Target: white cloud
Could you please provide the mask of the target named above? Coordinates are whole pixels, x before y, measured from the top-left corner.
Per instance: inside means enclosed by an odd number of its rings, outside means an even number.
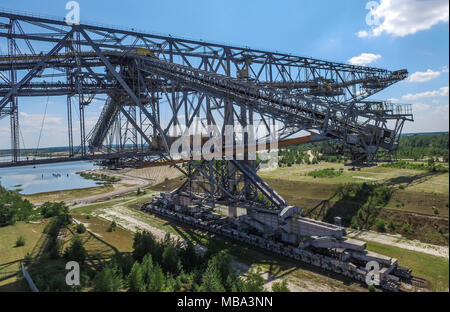
[[[423,103],[414,103],[413,105],[412,103],[413,112],[421,111],[425,111],[429,110],[431,106],[427,104]]]
[[[62,123],[62,117],[59,117],[48,114],[45,115],[45,120],[43,114],[30,114],[25,112],[21,112],[19,113],[20,117],[20,125],[27,129],[32,129],[32,131],[40,130],[41,127],[44,120],[44,127],[46,128],[48,127],[53,128],[56,126],[60,126]]]
[[[381,55],[379,54],[366,53],[362,53],[358,56],[352,57],[348,62],[353,65],[359,65],[364,66],[373,62],[381,58]]]
[[[443,66],[442,69],[442,73],[449,73],[449,69],[448,66]]]
[[[435,108],[432,112],[432,114],[437,115],[448,115],[449,111],[449,105],[441,105],[443,106],[439,106]]]
[[[369,36],[369,32],[365,30],[360,30],[362,31],[357,32],[357,36],[360,38],[364,38]]]
[[[412,82],[426,82],[436,78],[442,73],[438,71],[434,71],[430,69],[429,69],[425,72],[416,72],[411,75],[408,79],[407,81]]]
[[[419,31],[426,30],[439,23],[449,21],[449,0],[381,0],[380,5],[372,11],[374,20],[382,22],[373,28],[368,35],[373,36],[379,36],[384,33],[396,36],[402,37],[407,35],[414,34]]]
[[[445,87],[441,87],[440,89],[431,91],[427,91],[419,93],[413,94],[407,94],[403,96],[402,95],[402,100],[414,100],[422,98],[426,98],[444,96],[448,96],[449,94],[449,87],[447,86]]]

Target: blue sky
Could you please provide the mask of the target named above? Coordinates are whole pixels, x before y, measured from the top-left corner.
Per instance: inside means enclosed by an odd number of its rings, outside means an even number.
[[[449,99],[448,94],[449,76],[448,72],[449,48],[448,0],[377,0],[380,5],[374,9],[372,17],[380,19],[378,25],[367,25],[366,18],[369,11],[366,7],[367,1],[343,0],[339,1],[327,0],[280,0],[276,1],[258,0],[229,0],[225,1],[207,0],[131,0],[127,1],[103,0],[79,0],[82,21],[92,21],[199,39],[272,50],[342,62],[350,62],[394,70],[406,68],[412,77],[407,81],[396,84],[376,95],[376,99],[393,99],[401,103],[412,103],[417,122],[405,125],[405,132],[448,131],[448,113]],[[65,8],[66,1],[0,0],[0,7],[64,17],[67,12]],[[31,146],[40,127],[40,123],[47,98],[21,100],[21,122],[36,128],[28,133],[23,133],[25,145]],[[50,98],[49,111],[45,132],[65,126],[65,98]],[[1,120],[0,125],[0,148],[9,148],[8,120]],[[41,146],[63,145],[66,139],[64,130],[60,136],[41,142]],[[87,114],[94,120],[99,108],[93,106]],[[0,45],[1,53],[5,53],[5,47]]]

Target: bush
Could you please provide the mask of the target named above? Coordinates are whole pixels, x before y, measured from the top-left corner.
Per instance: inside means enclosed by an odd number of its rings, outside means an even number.
[[[16,241],[16,247],[20,247],[25,245],[26,242],[24,237],[23,236],[19,236]]]
[[[64,202],[55,203],[49,202],[44,202],[39,209],[40,212],[44,218],[48,218],[65,214],[67,214],[69,211],[68,205],[67,207]]]
[[[385,221],[381,219],[378,219],[376,222],[376,228],[378,232],[385,232],[386,230],[385,225]]]
[[[265,291],[264,286],[264,278],[262,277],[260,268],[259,267],[256,271],[252,270],[248,272],[247,272],[244,284],[244,291],[247,292],[263,292]]]
[[[409,223],[405,222],[402,227],[402,231],[405,233],[410,233],[411,231],[411,227]]]
[[[330,178],[337,177],[341,175],[342,175],[343,171],[339,170],[335,170],[334,168],[328,168],[320,170],[315,170],[308,173],[307,175],[316,178]]]
[[[33,259],[32,255],[28,252],[27,253],[25,256],[23,260],[25,264],[25,265],[29,265],[31,264]]]
[[[277,282],[273,283],[272,287],[272,291],[275,292],[290,292],[290,290],[287,285],[287,281],[285,280],[281,281],[283,282]]]
[[[356,216],[355,218],[354,216],[351,220],[351,225],[349,226],[353,229],[357,230],[359,227],[357,220]]]
[[[116,220],[113,220],[107,230],[108,232],[112,232],[116,230],[117,225],[115,221]]]
[[[375,292],[376,291],[376,287],[373,285],[369,285],[368,288],[369,292]]]
[[[82,234],[86,232],[86,227],[81,223],[76,226],[76,231],[78,234]]]
[[[90,219],[91,216],[90,215],[86,215],[86,219]]]
[[[393,221],[391,220],[388,224],[388,228],[390,231],[394,231],[395,229],[395,225]]]

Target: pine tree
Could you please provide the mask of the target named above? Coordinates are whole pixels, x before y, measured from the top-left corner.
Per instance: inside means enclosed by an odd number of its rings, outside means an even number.
[[[153,261],[152,258],[151,254],[148,254],[144,256],[141,267],[142,269],[142,273],[144,282],[147,290],[149,289],[149,286],[151,278],[152,273],[154,269]]]
[[[96,274],[93,281],[94,287],[94,291],[103,292],[115,292],[119,291],[122,287],[122,278],[118,269],[114,267],[106,266],[101,271]]]
[[[172,273],[176,273],[178,272],[179,264],[178,266],[179,259],[177,251],[173,245],[169,243],[164,249],[162,256],[162,265],[166,272],[167,271]]]
[[[145,290],[145,286],[141,265],[137,262],[135,262],[129,275],[128,278],[129,291],[132,292],[142,292]]]
[[[165,282],[164,274],[163,273],[162,269],[158,263],[154,268],[150,276],[150,281],[148,287],[149,291],[152,291],[157,292],[162,290],[164,286]]]
[[[213,262],[210,262],[205,272],[202,277],[202,283],[200,287],[200,290],[204,292],[224,292],[225,290],[224,286],[222,284],[220,273]]]
[[[84,247],[83,248],[83,243],[81,239],[78,235],[75,235],[72,239],[72,241],[70,247],[66,250],[65,254],[65,258],[70,261],[77,261],[80,265],[84,263],[87,257],[87,253]]]

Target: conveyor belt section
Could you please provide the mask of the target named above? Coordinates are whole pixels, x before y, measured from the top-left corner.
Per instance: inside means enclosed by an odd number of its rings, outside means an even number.
[[[116,119],[120,109],[119,105],[114,98],[108,97],[108,98],[105,104],[98,120],[96,124],[90,133],[88,137],[90,137],[89,142],[89,149],[99,149],[102,145],[103,142],[115,119]]]

